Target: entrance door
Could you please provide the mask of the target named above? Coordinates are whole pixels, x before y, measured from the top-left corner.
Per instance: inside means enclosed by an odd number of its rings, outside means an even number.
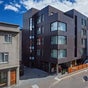
[[[12,85],[16,84],[16,70],[12,70],[10,73],[10,85]]]

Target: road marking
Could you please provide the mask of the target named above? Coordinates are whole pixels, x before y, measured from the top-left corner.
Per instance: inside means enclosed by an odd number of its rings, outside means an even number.
[[[38,88],[40,87],[36,84],[32,85],[32,88]]]
[[[88,70],[84,70],[86,73]]]
[[[85,82],[84,78],[83,80],[82,78],[83,82]]]
[[[58,81],[60,81],[62,80],[57,77],[53,78]]]

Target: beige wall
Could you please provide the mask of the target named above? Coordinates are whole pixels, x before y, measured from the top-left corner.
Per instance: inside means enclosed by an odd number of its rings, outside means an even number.
[[[19,47],[19,42],[20,40],[19,40],[19,28],[18,27],[4,27],[4,26],[3,27],[2,26],[0,26],[0,52],[9,52],[9,60],[8,63],[0,63],[0,71],[1,69],[11,68],[11,67],[16,67],[19,66],[19,59],[20,59],[20,55],[19,54],[20,54],[20,51],[19,51],[20,49],[19,49],[20,47]],[[5,34],[12,34],[12,43],[5,43],[5,41],[4,41],[4,36]],[[7,32],[7,30],[9,31]],[[4,29],[2,30],[2,29]],[[3,31],[4,30],[4,31]]]

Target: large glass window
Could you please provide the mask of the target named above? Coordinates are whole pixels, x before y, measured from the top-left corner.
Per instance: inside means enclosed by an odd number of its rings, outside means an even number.
[[[58,30],[62,31],[66,31],[66,24],[61,22],[59,22],[58,29]]]
[[[58,24],[58,22],[55,22],[51,24],[51,31],[53,31],[57,30]]]
[[[2,88],[2,86],[6,86],[7,84],[7,72],[0,72],[0,88]]]
[[[62,58],[67,57],[67,50],[65,49],[61,49],[63,50],[58,50],[58,59]]]
[[[57,58],[57,50],[51,50],[51,57],[53,58]]]
[[[52,36],[51,39],[51,44],[58,44],[58,37],[56,36]]]
[[[67,57],[67,50],[66,49],[62,49],[60,50],[51,50],[51,57],[54,58],[58,58],[59,59]]]
[[[7,54],[9,53],[0,53],[0,63],[8,62],[9,55]]]
[[[67,27],[66,28],[66,23],[60,22],[55,22],[51,24],[51,31],[59,30],[62,31],[66,31]]]
[[[66,44],[67,42],[67,37],[65,36],[58,36],[58,44]]]
[[[51,39],[51,44],[66,44],[67,42],[67,37],[65,36],[52,36]]]
[[[10,43],[12,42],[12,35],[10,34],[5,34],[4,38],[5,42]]]

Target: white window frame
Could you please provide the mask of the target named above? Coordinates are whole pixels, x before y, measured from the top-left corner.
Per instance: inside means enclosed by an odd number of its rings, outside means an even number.
[[[5,43],[12,43],[12,34],[6,34],[5,33],[4,38]],[[7,36],[7,41],[6,39]]]
[[[7,52],[0,52],[0,56],[2,53],[4,56],[3,58],[1,55],[0,59],[2,59],[2,61],[0,61],[0,63],[8,63],[9,57],[9,53]],[[6,61],[6,56],[8,56],[8,59]]]

